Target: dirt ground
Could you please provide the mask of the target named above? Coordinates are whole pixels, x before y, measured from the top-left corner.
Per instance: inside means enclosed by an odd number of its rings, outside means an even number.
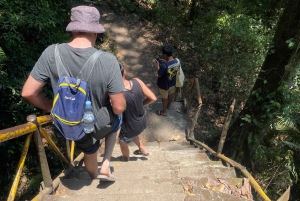
[[[117,49],[117,56],[118,60],[122,63],[127,71],[127,75],[128,79],[135,77],[137,77],[144,81],[147,86],[158,96],[158,90],[156,86],[156,72],[155,67],[153,61],[159,54],[162,43],[155,39],[159,33],[155,30],[150,22],[140,21],[135,14],[128,14],[116,13],[112,10],[106,5],[97,5],[101,14],[100,23],[104,26],[109,37],[113,39]]]
[[[106,35],[112,40],[116,47],[117,56],[118,60],[122,62],[127,71],[127,78],[130,79],[134,77],[138,77],[154,92],[160,102],[160,97],[156,83],[157,79],[156,70],[153,60],[158,57],[162,57],[161,52],[161,48],[165,40],[159,30],[150,22],[144,20],[140,20],[137,15],[119,11],[114,11],[107,5],[102,3],[96,5],[101,13],[100,23],[106,28]],[[195,135],[200,136],[199,139],[204,140],[214,140],[214,137],[220,134],[226,114],[226,108],[221,114],[216,109],[211,96],[202,95],[203,103],[207,103],[201,110],[199,118],[201,123],[198,123],[195,128]],[[198,105],[196,95],[191,87],[193,84],[192,79],[190,80],[186,79],[186,83],[182,91],[182,98],[191,99],[191,96],[195,97],[193,101],[189,101],[189,115],[191,119],[195,113]],[[206,135],[211,132],[214,136]]]

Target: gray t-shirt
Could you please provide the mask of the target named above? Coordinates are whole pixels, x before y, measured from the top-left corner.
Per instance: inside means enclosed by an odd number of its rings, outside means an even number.
[[[102,52],[99,57],[88,80],[89,81],[83,80],[87,82],[89,86],[92,105],[94,113],[97,119],[96,130],[93,134],[96,139],[101,139],[113,129],[110,124],[113,120],[113,114],[108,94],[114,94],[122,92],[124,86],[118,62],[115,56],[107,52]],[[46,82],[50,80],[53,91],[55,90],[58,79],[58,74],[55,62],[54,52],[55,48],[55,45],[51,45],[46,48],[36,63],[30,74],[33,78],[39,82]],[[85,48],[74,48],[66,43],[57,45],[62,61],[62,62],[69,72],[71,77],[76,77],[87,60],[97,49],[93,47]]]

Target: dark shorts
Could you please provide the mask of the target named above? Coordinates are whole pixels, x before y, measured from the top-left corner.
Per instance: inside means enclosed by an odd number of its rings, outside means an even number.
[[[76,146],[77,146],[86,154],[92,154],[96,152],[99,149],[100,145],[100,140],[95,139],[92,135],[88,134],[81,139],[77,141],[75,141]],[[121,126],[122,122],[122,114],[118,114],[120,115],[115,115],[114,120],[110,123],[113,129],[106,135],[108,135],[118,131]]]

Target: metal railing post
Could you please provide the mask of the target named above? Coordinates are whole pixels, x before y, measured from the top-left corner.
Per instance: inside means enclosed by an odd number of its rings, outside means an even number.
[[[43,179],[45,188],[52,188],[52,181],[50,172],[47,160],[46,154],[44,148],[39,131],[39,122],[38,124],[36,115],[29,115],[27,118],[28,121],[36,124],[36,129],[33,133],[33,137],[37,151],[40,165]]]
[[[32,134],[28,134],[26,138],[22,152],[22,154],[19,161],[18,167],[16,173],[15,178],[12,185],[7,201],[13,201],[15,198],[19,184],[25,162],[28,151],[30,145],[31,137],[32,139]]]

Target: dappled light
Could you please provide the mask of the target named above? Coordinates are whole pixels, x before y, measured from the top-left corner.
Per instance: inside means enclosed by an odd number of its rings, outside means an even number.
[[[117,154],[113,156],[114,171],[119,171],[120,177],[127,180],[141,179],[132,184],[138,187],[149,185],[149,189],[164,193],[164,186],[173,187],[176,182],[155,181],[147,179],[182,179],[181,183],[166,195],[176,197],[177,190],[184,193],[183,200],[189,196],[196,199],[207,200],[211,196],[225,200],[235,193],[239,199],[260,200],[259,190],[250,187],[249,181],[245,180],[239,185],[231,184],[228,179],[207,177],[219,171],[225,175],[233,165],[223,166],[219,160],[215,166],[206,161],[197,163],[199,155],[207,161],[209,155],[215,160],[216,155],[207,153],[205,147],[200,149],[201,154],[195,156],[189,152],[175,153],[178,149],[162,142],[174,142],[179,144],[187,138],[187,132],[192,135],[194,141],[200,141],[216,151],[224,132],[225,138],[222,154],[237,162],[251,173],[263,192],[272,200],[276,200],[286,191],[291,200],[297,200],[299,193],[300,158],[299,71],[300,66],[299,39],[300,2],[292,0],[221,1],[177,0],[59,1],[40,0],[35,3],[15,0],[4,0],[0,6],[0,65],[1,113],[0,130],[24,124],[28,115],[33,114],[39,116],[44,115],[42,110],[33,107],[21,97],[23,83],[45,48],[52,44],[69,42],[71,37],[65,30],[70,18],[70,7],[81,4],[91,5],[98,8],[101,14],[100,21],[107,31],[98,35],[95,47],[114,54],[124,67],[128,79],[138,77],[151,89],[158,99],[155,103],[146,107],[147,115],[147,128],[140,136],[142,141],[155,147],[152,157],[131,156],[128,164],[135,163],[140,167],[143,161],[150,167],[144,167],[146,171],[152,169],[152,162],[160,161],[161,165],[153,168],[163,169],[156,174],[153,170],[149,175],[139,172],[135,174],[122,175],[120,170],[133,171],[134,166],[128,167],[127,163],[118,160]],[[185,75],[184,86],[177,89],[174,103],[167,111],[167,116],[157,114],[162,108],[162,101],[157,84],[157,70],[154,62],[155,58],[164,58],[161,49],[164,44],[174,47],[173,57],[179,59]],[[0,200],[6,200],[12,179],[15,173],[13,167],[17,166],[24,142],[23,131],[1,136],[0,149],[0,156],[3,162],[0,166],[0,184],[4,187],[0,194]],[[29,155],[23,173],[16,200],[24,200],[38,192],[42,178],[34,148],[29,146]],[[76,182],[61,180],[69,189],[60,188],[56,194],[73,193],[82,190],[88,191],[87,186],[93,186],[102,192],[111,188],[117,191],[118,183],[107,185],[92,181],[86,181],[76,186]],[[46,150],[51,170],[63,168],[62,161],[53,154],[47,140],[42,138],[43,145]],[[88,176],[86,170],[81,166],[73,171],[70,178],[87,180]],[[42,91],[48,99],[53,99],[53,92],[50,85],[46,84]],[[46,127],[46,132],[57,140],[52,127]],[[199,179],[194,184],[188,177],[193,174]],[[232,118],[228,118],[232,102],[236,103],[232,112]],[[234,171],[229,171],[229,177],[238,177]],[[199,176],[203,172],[207,173],[205,180]],[[126,190],[119,188],[127,199]],[[162,151],[159,146],[160,142],[165,146]],[[163,195],[156,200],[167,198]],[[198,192],[204,197],[196,197]],[[86,199],[83,195],[79,199]]]

